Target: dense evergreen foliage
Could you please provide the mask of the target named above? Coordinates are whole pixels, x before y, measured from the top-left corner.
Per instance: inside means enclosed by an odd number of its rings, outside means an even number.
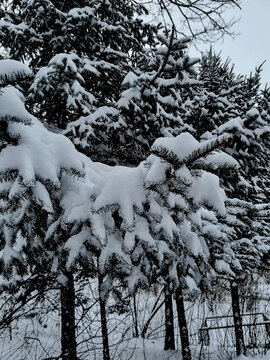
[[[261,65],[248,77],[236,74],[229,60],[223,62],[220,55],[211,50],[203,55],[201,61],[189,57],[187,53],[189,38],[178,36],[174,27],[168,32],[160,25],[152,25],[143,20],[148,11],[140,2],[123,0],[111,1],[95,0],[83,1],[15,0],[0,7],[0,40],[2,56],[0,64],[0,288],[7,294],[16,295],[16,287],[22,287],[15,301],[22,301],[22,308],[35,291],[46,301],[46,289],[51,286],[60,293],[58,307],[61,311],[61,359],[73,360],[77,357],[75,305],[82,297],[88,303],[95,300],[84,295],[88,278],[97,279],[104,360],[110,359],[106,312],[108,298],[115,297],[119,311],[127,312],[122,292],[130,299],[141,289],[147,291],[165,286],[166,306],[170,306],[171,316],[167,316],[168,326],[172,317],[171,294],[175,298],[184,360],[191,360],[184,302],[185,297],[214,292],[227,281],[231,289],[238,354],[245,352],[239,310],[238,283],[244,283],[254,270],[262,270],[267,277],[270,258],[269,201],[270,175],[270,89],[261,90]],[[10,325],[14,318],[5,314],[2,323]]]

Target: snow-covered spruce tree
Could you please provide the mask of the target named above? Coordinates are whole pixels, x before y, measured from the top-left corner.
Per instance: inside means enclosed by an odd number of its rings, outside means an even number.
[[[217,282],[219,278],[226,278],[231,281],[231,289],[233,297],[233,306],[236,326],[237,348],[237,353],[244,353],[244,346],[243,337],[241,333],[241,318],[239,318],[239,300],[237,296],[237,284],[234,280],[238,278],[241,273],[251,273],[255,267],[260,268],[263,257],[265,257],[269,251],[269,246],[266,239],[258,236],[259,230],[257,218],[254,218],[254,211],[257,212],[249,201],[227,199],[227,208],[228,214],[224,216],[217,215],[211,210],[204,208],[200,208],[197,212],[191,211],[190,217],[194,220],[193,227],[202,238],[208,249],[208,265],[212,271],[212,275]],[[232,165],[230,169],[226,166],[226,161],[222,160],[222,154],[217,154],[213,156],[211,164],[211,153],[206,161],[204,158],[197,158],[197,164],[198,168],[214,171],[219,170],[219,175],[230,177],[233,172],[236,172],[236,168],[232,173]],[[207,283],[207,278],[203,278],[202,283],[205,287]],[[252,228],[254,238],[251,237],[250,230]],[[190,233],[186,232],[190,240]],[[223,143],[225,149],[227,142]],[[219,166],[215,165],[215,162],[219,164]],[[194,270],[192,274],[197,274]],[[199,263],[203,264],[201,259]],[[180,292],[179,296],[183,296]]]
[[[211,48],[210,51],[203,55],[199,68],[197,77],[198,83],[196,86],[186,88],[182,93],[183,103],[181,107],[181,115],[184,122],[189,125],[193,135],[198,139],[207,131],[212,131],[225,123],[238,117],[244,119],[250,110],[257,107],[260,97],[260,74],[262,70],[262,66],[256,68],[254,73],[247,77],[236,74],[233,67],[230,63],[229,59],[223,62],[220,54],[216,54]]]
[[[154,186],[164,201],[164,205],[173,214],[173,218],[177,225],[178,233],[170,248],[175,251],[177,256],[176,271],[178,282],[174,282],[174,288],[182,346],[183,358],[187,359],[191,358],[189,346],[187,326],[185,318],[183,295],[185,291],[190,292],[209,289],[215,277],[215,269],[209,261],[210,252],[206,241],[204,237],[202,224],[203,214],[207,211],[207,207],[213,208],[216,213],[224,214],[225,210],[224,203],[225,195],[219,186],[218,177],[206,171],[217,169],[223,170],[227,168],[234,169],[238,165],[230,156],[214,150],[227,143],[228,138],[224,137],[205,144],[200,144],[189,134],[182,134],[173,141],[173,139],[157,139],[152,148],[152,152],[171,165],[175,172],[175,176],[171,180],[171,184],[169,177],[166,185],[163,189],[160,184],[154,181]],[[182,202],[173,201],[173,197],[179,198],[179,194],[182,198]],[[169,284],[173,280],[169,276],[166,280]],[[157,171],[154,167],[153,172],[155,178]],[[166,279],[166,267],[164,273]]]
[[[228,217],[222,220],[224,224],[224,230],[231,242],[230,246],[235,256],[240,262],[240,267],[231,273],[231,281],[233,310],[234,314],[239,315],[239,301],[237,287],[237,282],[244,276],[250,273],[252,268],[260,268],[263,264],[263,259],[267,257],[269,240],[265,234],[267,234],[267,225],[265,221],[260,221],[260,209],[265,208],[261,204],[266,198],[265,189],[262,184],[267,172],[265,168],[265,163],[267,148],[264,144],[269,138],[269,127],[256,108],[252,108],[241,116],[230,120],[213,131],[211,136],[209,132],[203,135],[208,139],[214,136],[225,134],[232,134],[234,138],[233,145],[223,149],[229,154],[236,158],[240,165],[239,170],[232,173],[220,174],[223,184],[229,197],[227,201]],[[243,333],[241,327],[241,317],[235,318],[236,328],[237,354],[244,353]],[[225,259],[229,260],[225,253]]]
[[[262,267],[262,260],[269,252],[269,238],[262,237],[258,236],[261,227],[257,219],[257,213],[254,218],[256,211],[249,201],[227,199],[226,204],[227,212],[226,216],[215,215],[213,212],[206,209],[200,209],[198,212],[200,216],[199,223],[195,223],[194,227],[199,233],[208,247],[208,265],[215,272],[214,279],[218,282],[220,277],[222,278],[226,277],[230,281],[237,343],[237,355],[245,353],[245,349],[241,324],[240,309],[239,302],[237,281],[243,273],[250,274],[254,269]],[[226,173],[229,174],[236,171],[235,167],[228,168],[225,161],[222,161],[222,156],[215,159],[219,166],[216,166],[214,162],[210,164],[211,155],[210,154],[208,162],[203,159],[197,159],[197,166],[203,169],[218,170],[219,176],[223,178]],[[205,279],[202,280],[204,287],[206,284]],[[223,148],[226,148],[226,141]]]
[[[242,76],[235,74],[234,69],[228,58],[224,63],[220,54],[216,54],[211,48],[207,53],[203,54],[200,64],[197,77],[199,82],[197,86],[187,88],[183,95],[184,100],[182,107],[182,115],[183,121],[192,126],[194,130],[194,135],[199,139],[204,132],[211,131],[229,120],[238,116],[242,116],[245,112],[247,107],[247,98],[243,99],[243,95],[247,87],[248,80]],[[254,96],[249,93],[251,97]]]
[[[260,74],[263,66],[256,68],[254,73],[247,77],[237,76],[227,60],[223,65],[220,56],[211,51],[203,56],[198,77],[201,82],[201,91],[199,86],[187,89],[188,99],[183,108],[187,112],[183,117],[196,131],[197,136],[201,136],[202,132],[208,128],[216,136],[227,132],[234,136],[234,148],[227,147],[225,151],[237,158],[241,166],[239,172],[231,173],[226,178],[221,174],[230,197],[243,200],[243,206],[256,220],[256,213],[254,204],[262,203],[267,197],[267,186],[262,185],[267,177],[267,154],[269,147],[269,121],[263,108],[267,101],[263,101],[264,96],[260,94]],[[212,108],[203,101],[214,97],[218,102]],[[263,224],[256,223],[256,231],[263,231]],[[246,229],[254,228],[251,221]],[[205,132],[202,138],[209,138]],[[216,101],[208,101],[213,105]]]
[[[203,135],[204,139],[209,139],[218,135],[229,134],[233,135],[233,146],[224,147],[226,152],[236,158],[241,166],[238,171],[230,174],[222,179],[227,192],[230,196],[230,198],[234,198],[249,202],[251,207],[255,204],[263,203],[267,197],[266,190],[262,184],[267,177],[268,172],[267,167],[267,160],[269,132],[269,126],[267,120],[262,117],[258,109],[254,108],[246,113],[242,118],[238,117],[230,120],[216,129]]]
[[[262,130],[261,128],[262,135],[260,139],[261,141],[257,143],[257,147],[256,152],[260,154],[259,162],[261,171],[260,172],[260,178],[256,179],[256,183],[264,192],[264,196],[260,200],[260,202],[267,204],[268,201],[266,200],[270,198],[270,170],[269,172],[270,165],[269,160],[270,162],[270,135],[269,131],[270,123],[270,88],[266,87],[265,89],[261,91],[260,97],[258,103],[258,110],[260,114],[262,121]]]
[[[186,53],[188,39],[184,38],[176,41],[173,29],[168,39],[160,33],[156,40],[159,44],[145,49],[135,57],[131,58],[132,65],[124,78],[119,88],[120,94],[116,100],[107,106],[101,106],[94,112],[87,117],[83,117],[69,124],[65,133],[71,137],[73,142],[90,154],[92,158],[112,163],[137,165],[141,161],[147,157],[151,145],[156,138],[160,136],[176,135],[185,130],[191,130],[183,122],[180,115],[180,109],[182,102],[181,92],[183,88],[197,83],[191,76],[195,73],[194,64],[198,63],[198,59],[190,59]]]
[[[264,123],[265,129],[269,130],[264,132],[262,137],[260,143],[258,143],[260,152],[260,175],[256,180],[256,185],[261,189],[260,193],[264,195],[260,197],[260,202],[261,204],[257,206],[259,213],[259,220],[264,223],[264,227],[265,231],[264,235],[270,237],[270,203],[269,205],[270,192],[270,133],[269,129],[270,125],[270,88],[266,87],[261,93],[259,101],[259,111]]]
[[[69,122],[74,120],[83,115],[88,115],[96,110],[100,113],[106,112],[107,105],[119,98],[119,93],[123,79],[141,52],[145,44],[153,45],[156,27],[143,22],[138,16],[145,13],[144,6],[132,2],[123,0],[110,2],[98,0],[90,1],[70,1],[66,2],[42,0],[40,1],[13,1],[0,13],[1,42],[5,51],[5,56],[27,61],[35,73],[34,81],[29,82],[30,88],[26,103],[33,113],[45,122],[55,127],[54,132],[65,128]],[[95,135],[90,126],[80,127],[86,137],[91,133],[94,139],[99,136],[99,143],[105,142],[106,131],[110,132],[110,127],[105,126],[105,130]],[[73,132],[69,134],[77,146],[82,144]],[[84,138],[81,150],[85,148],[86,142]],[[115,125],[117,128],[118,120]]]
[[[138,17],[146,12],[142,5],[125,0],[109,2],[100,0],[86,0],[64,2],[47,0],[29,1],[22,0],[11,2],[7,9],[2,11],[0,24],[1,32],[0,39],[7,55],[13,58],[28,61],[30,67],[36,74],[35,78],[30,90],[27,102],[34,112],[41,119],[63,130],[69,122],[83,115],[87,115],[101,105],[106,105],[118,97],[122,80],[136,58],[136,54],[141,52],[145,44],[152,44],[156,26],[146,24]]]
[[[67,228],[66,223],[57,224],[57,219],[66,210],[65,206],[64,195],[71,197],[69,188],[77,183],[77,188],[91,193],[91,187],[80,178],[84,173],[84,162],[72,143],[62,135],[58,135],[50,132],[35,118],[27,112],[24,106],[22,94],[13,87],[7,86],[0,89],[0,112],[1,134],[0,168],[1,180],[0,186],[1,206],[0,218],[1,258],[0,262],[2,275],[13,280],[29,274],[43,274],[44,283],[53,276],[57,278],[60,285],[61,299],[62,358],[66,360],[76,359],[76,342],[75,333],[73,277],[67,266],[67,259],[65,255],[64,246],[72,234],[72,229]],[[5,85],[10,81],[14,83],[17,77],[29,76],[30,72],[24,65],[12,60],[0,60],[0,66],[1,70],[0,79]],[[87,232],[87,236],[91,238],[91,232]],[[86,250],[85,256],[89,255]]]
[[[240,114],[245,114],[253,108],[258,106],[261,90],[260,92],[261,82],[261,73],[263,69],[263,62],[261,65],[255,68],[253,72],[251,72],[249,76],[245,76],[243,79],[243,84],[235,96],[235,100],[238,106],[238,110]]]
[[[220,153],[209,154],[222,145],[225,139],[221,138],[216,141],[211,141],[207,144],[200,144],[187,132],[174,138],[159,138],[152,147],[153,154],[146,161],[135,168],[121,167],[115,167],[106,179],[99,184],[101,191],[97,193],[93,205],[97,212],[109,210],[113,212],[114,223],[113,231],[107,233],[107,241],[100,254],[99,261],[101,271],[123,280],[127,285],[129,290],[132,294],[138,287],[147,288],[154,283],[167,284],[172,291],[176,293],[181,333],[183,355],[185,359],[190,359],[190,354],[187,329],[185,321],[182,288],[192,291],[207,287],[215,276],[215,272],[208,263],[209,251],[203,236],[199,235],[202,230],[200,226],[200,208],[204,205],[212,207],[217,211],[224,212],[224,205],[225,195],[219,184],[216,176],[200,169],[201,163],[199,159],[206,156],[204,167],[235,167],[237,163],[228,155]]]
[[[267,178],[267,157],[269,138],[269,121],[263,108],[262,103],[267,104],[263,100],[264,96],[260,96],[260,74],[262,70],[262,66],[256,68],[254,73],[245,78],[234,74],[233,69],[228,67],[228,62],[222,64],[219,56],[211,51],[203,58],[199,73],[199,79],[202,80],[203,88],[220,96],[224,95],[226,100],[229,112],[227,112],[221,108],[211,113],[211,127],[213,136],[229,133],[234,136],[233,147],[225,147],[225,151],[237,159],[241,165],[240,170],[225,177],[221,174],[221,178],[224,178],[224,184],[231,199],[232,198],[243,200],[243,207],[256,219],[256,213],[254,204],[262,203],[267,198],[266,187],[262,186],[263,181]],[[246,229],[250,229],[255,226],[250,222]],[[202,138],[212,138],[205,133]],[[259,224],[257,221],[256,228],[256,232],[260,231],[258,228]],[[192,110],[193,103],[189,106]],[[208,109],[205,113],[209,115]],[[185,118],[188,122],[192,121]],[[194,128],[197,126],[192,123]]]
[[[229,282],[231,286],[232,306],[234,318],[236,337],[236,346],[238,354],[245,353],[245,348],[242,329],[242,323],[238,293],[238,284],[235,279],[239,280],[239,276],[244,270],[245,274],[254,269],[254,263],[260,264],[261,258],[261,251],[250,249],[250,241],[244,238],[245,233],[248,221],[249,203],[235,199],[235,202],[230,199],[226,203],[227,215],[222,217],[216,215],[211,212],[204,212],[202,218],[202,226],[204,239],[208,245],[210,254],[209,258],[209,262],[217,274],[215,284],[215,290],[222,284]],[[238,240],[240,236],[243,237],[240,241]],[[239,219],[241,215],[241,220]]]

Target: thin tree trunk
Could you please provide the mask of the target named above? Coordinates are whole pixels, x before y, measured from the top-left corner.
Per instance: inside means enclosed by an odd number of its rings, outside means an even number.
[[[236,345],[236,352],[237,356],[246,354],[246,350],[245,348],[243,332],[242,323],[242,319],[240,311],[239,296],[238,285],[236,281],[231,279],[230,284],[231,291],[232,305],[233,315],[235,331]]]
[[[72,273],[68,272],[64,274],[66,275],[67,281],[65,285],[61,285],[60,289],[61,293],[61,338],[62,356],[62,360],[76,360],[77,358],[76,346],[75,323],[75,295],[74,282]]]
[[[144,326],[143,329],[143,330],[141,334],[142,338],[145,338],[147,331],[151,321],[159,310],[160,310],[160,308],[164,305],[165,301],[162,301],[158,306],[154,308],[154,310],[151,314]]]
[[[174,326],[173,311],[172,294],[168,286],[165,286],[164,292],[165,296],[165,339],[164,350],[175,350]]]
[[[179,326],[181,343],[182,349],[182,354],[183,360],[191,360],[191,354],[190,349],[188,332],[185,314],[183,293],[181,285],[181,283],[178,288],[176,290],[176,303],[178,318],[178,322]]]
[[[134,318],[134,325],[135,331],[134,335],[137,339],[139,337],[138,322],[137,312],[136,301],[136,296],[134,293],[133,298],[133,302]]]
[[[103,348],[103,360],[110,360],[109,347],[108,332],[107,328],[106,309],[106,302],[102,295],[101,287],[103,282],[103,277],[101,276],[100,275],[98,279],[99,283],[99,299],[100,305],[101,325],[102,332]]]

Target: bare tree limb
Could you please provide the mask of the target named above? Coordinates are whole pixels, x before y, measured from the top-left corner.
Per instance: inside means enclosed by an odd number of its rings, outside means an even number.
[[[158,12],[164,19],[166,17],[170,23],[174,25],[177,33],[187,36],[194,40],[209,41],[213,41],[221,38],[225,35],[233,36],[238,35],[234,31],[233,26],[237,23],[239,19],[225,15],[225,12],[230,9],[236,9],[241,10],[241,0],[148,0],[143,3],[152,7],[151,12],[155,12],[156,16]]]

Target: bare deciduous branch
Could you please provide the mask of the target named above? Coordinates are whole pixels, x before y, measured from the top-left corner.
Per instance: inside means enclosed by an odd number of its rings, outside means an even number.
[[[194,40],[209,41],[213,41],[221,38],[225,35],[229,35],[233,37],[236,35],[233,26],[237,23],[239,19],[224,13],[228,10],[233,10],[237,9],[241,10],[240,4],[241,0],[149,0],[142,3],[151,7],[150,12],[158,14],[164,18],[166,17],[170,23],[174,25],[178,33],[189,37]]]

